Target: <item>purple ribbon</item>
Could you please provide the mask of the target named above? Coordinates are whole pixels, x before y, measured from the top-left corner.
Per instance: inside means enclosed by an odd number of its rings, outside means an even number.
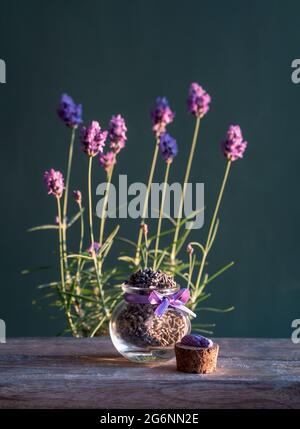
[[[196,317],[196,314],[184,305],[189,301],[190,295],[189,289],[181,289],[177,292],[173,294],[168,295],[164,295],[156,291],[152,291],[150,295],[144,295],[128,293],[125,293],[124,297],[127,302],[132,303],[147,304],[158,305],[155,311],[155,315],[161,317],[165,313],[169,306],[179,309],[193,317]]]

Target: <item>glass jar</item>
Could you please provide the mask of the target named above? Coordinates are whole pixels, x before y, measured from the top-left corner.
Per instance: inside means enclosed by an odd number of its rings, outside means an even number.
[[[180,289],[178,285],[175,287],[156,291],[144,287],[134,286],[123,284],[124,296],[124,300],[116,306],[113,312],[110,323],[110,334],[112,341],[118,352],[128,359],[135,362],[151,362],[168,360],[174,358],[174,344],[180,341],[182,337],[189,333],[191,329],[191,325],[188,312],[182,309],[183,305],[180,306],[172,305],[176,297],[176,293],[180,293]],[[157,299],[151,299],[154,294]]]

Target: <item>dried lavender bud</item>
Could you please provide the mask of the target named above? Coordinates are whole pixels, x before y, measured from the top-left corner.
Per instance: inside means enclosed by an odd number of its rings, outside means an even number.
[[[176,287],[176,283],[172,277],[166,274],[160,270],[155,271],[150,268],[143,269],[139,269],[136,273],[132,274],[127,283],[128,285],[143,287],[151,289],[170,289]]]
[[[170,308],[162,317],[155,316],[154,312],[155,308],[149,304],[128,304],[121,312],[116,322],[116,329],[122,339],[136,346],[144,347],[145,345],[155,347],[161,347],[171,346],[180,341],[180,340],[186,333],[188,329],[186,318],[184,315]]]
[[[209,348],[213,346],[213,341],[203,336],[194,334],[184,336],[181,340],[181,344],[184,345],[194,347],[205,348]]]

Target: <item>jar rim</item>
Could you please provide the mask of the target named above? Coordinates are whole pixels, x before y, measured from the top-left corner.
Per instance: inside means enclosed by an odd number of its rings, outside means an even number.
[[[139,293],[141,292],[146,295],[147,294],[151,294],[151,292],[155,291],[164,295],[167,295],[172,294],[176,292],[180,289],[180,286],[177,282],[175,287],[169,288],[151,288],[146,287],[143,285],[135,284],[137,285],[132,285],[128,283],[125,282],[121,284],[121,286],[124,292]]]

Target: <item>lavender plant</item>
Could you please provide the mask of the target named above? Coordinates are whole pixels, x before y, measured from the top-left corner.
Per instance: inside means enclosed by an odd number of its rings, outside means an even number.
[[[178,279],[178,282],[186,282],[189,289],[191,298],[188,305],[193,311],[200,312],[204,311],[225,312],[232,311],[234,307],[229,307],[221,309],[210,307],[199,307],[200,304],[210,298],[211,293],[206,293],[206,286],[217,278],[228,269],[233,266],[235,262],[229,262],[214,273],[210,274],[206,272],[207,260],[217,234],[219,223],[218,214],[232,162],[242,158],[248,143],[244,141],[240,127],[236,125],[230,126],[226,138],[221,144],[221,149],[228,160],[215,208],[210,224],[208,235],[204,244],[198,241],[191,241],[186,247],[185,255],[180,259],[180,254],[186,243],[191,229],[181,232],[184,226],[195,213],[187,217],[182,217],[182,212],[187,185],[189,179],[197,145],[200,126],[201,121],[210,109],[211,97],[198,83],[191,83],[187,101],[188,112],[195,117],[195,128],[183,182],[179,208],[176,220],[169,219],[174,223],[173,227],[161,233],[162,219],[164,215],[163,209],[165,197],[165,188],[168,180],[170,163],[177,154],[177,143],[166,132],[166,126],[174,120],[175,115],[172,111],[165,97],[157,99],[157,105],[151,115],[153,122],[153,130],[156,134],[157,140],[149,176],[148,189],[150,189],[157,160],[157,154],[159,150],[167,164],[165,175],[161,207],[158,222],[157,233],[148,238],[148,226],[144,244],[141,237],[144,228],[140,228],[137,244],[130,243],[136,247],[135,260],[127,257],[118,258],[129,263],[131,271],[141,266],[143,257],[146,267],[150,258],[154,270],[159,268]],[[172,243],[159,250],[159,242],[162,235],[173,236]],[[214,333],[208,329],[214,327],[214,324],[208,324],[194,323],[194,327],[205,333]],[[144,214],[147,212],[148,192],[144,204]],[[200,258],[196,257],[195,247],[200,253]],[[154,251],[151,250],[151,245],[155,241]],[[142,218],[141,226],[145,225]],[[187,255],[188,261],[184,261]]]
[[[230,126],[225,139],[220,146],[227,161],[226,168],[207,236],[203,243],[199,241],[188,241],[191,229],[184,229],[185,224],[197,213],[182,218],[184,200],[198,141],[200,123],[210,109],[211,96],[198,83],[191,83],[187,102],[189,113],[195,117],[195,128],[184,177],[178,213],[175,219],[166,216],[164,210],[167,186],[171,167],[178,153],[177,141],[167,133],[167,128],[174,120],[175,116],[166,97],[158,97],[151,113],[152,127],[155,139],[154,151],[149,173],[146,194],[143,204],[137,242],[119,236],[119,224],[106,236],[106,214],[113,174],[118,156],[127,143],[127,129],[124,118],[119,114],[112,117],[107,131],[102,129],[98,121],[92,121],[89,126],[81,128],[80,133],[81,150],[87,155],[87,183],[88,193],[86,198],[79,189],[73,191],[73,199],[79,211],[69,219],[68,206],[73,154],[77,128],[82,122],[82,106],[76,104],[70,96],[63,94],[58,110],[58,115],[70,130],[71,134],[65,181],[62,173],[53,169],[45,172],[44,177],[48,193],[56,198],[57,208],[57,224],[34,227],[30,231],[53,229],[58,231],[60,279],[38,286],[42,289],[51,289],[48,295],[66,315],[67,326],[66,330],[75,336],[93,336],[106,333],[108,325],[113,309],[122,297],[120,285],[128,276],[139,269],[150,268],[154,271],[161,270],[173,276],[179,282],[185,282],[190,292],[189,308],[201,315],[203,310],[220,311],[230,311],[233,307],[219,309],[199,306],[212,295],[206,292],[207,286],[233,265],[232,261],[213,274],[207,272],[207,260],[217,235],[219,223],[218,214],[232,163],[243,156],[247,146],[239,126],[235,125]],[[154,178],[159,152],[165,164],[165,171],[160,209],[157,224],[156,233],[150,236],[148,226],[145,222],[151,187]],[[99,164],[106,177],[106,189],[99,226],[99,240],[95,241],[92,193],[92,175],[93,161],[95,157],[99,157]],[[111,268],[107,263],[107,258],[117,238],[133,247],[134,254],[124,254],[118,257],[117,263]],[[68,233],[71,227],[78,222],[80,223],[80,234],[77,251],[70,251],[69,246]],[[214,325],[206,325],[198,323],[195,327],[203,332],[211,333],[210,328]],[[88,231],[87,241],[85,228],[85,202],[87,203]],[[173,227],[163,229],[165,216]],[[162,238],[169,239],[169,244],[162,246]]]
[[[78,189],[73,191],[73,198],[79,210],[69,221],[68,208],[69,193],[76,128],[82,123],[82,106],[76,104],[70,96],[63,93],[57,114],[71,131],[71,137],[67,167],[66,183],[61,172],[51,169],[44,174],[44,178],[49,194],[55,196],[57,203],[57,225],[44,225],[32,228],[28,231],[58,229],[59,241],[59,258],[60,280],[40,285],[40,289],[50,289],[46,296],[53,300],[55,305],[65,313],[68,326],[64,332],[70,332],[75,336],[92,336],[106,332],[112,310],[120,295],[119,283],[121,275],[127,275],[123,267],[105,267],[105,262],[119,229],[118,225],[106,237],[105,233],[105,213],[107,198],[104,203],[102,217],[99,224],[99,241],[94,240],[94,231],[92,190],[92,171],[93,159],[99,156],[99,164],[105,172],[107,179],[108,193],[114,165],[118,154],[124,148],[126,140],[126,127],[124,119],[119,115],[112,117],[109,126],[109,131],[102,130],[98,121],[92,121],[88,127],[81,127],[80,136],[81,149],[88,157],[87,173],[88,193],[86,200],[88,208],[89,244],[85,251],[84,247],[86,242],[83,197],[82,192]],[[80,221],[80,235],[78,251],[74,252],[69,250],[67,233],[78,220]],[[110,150],[104,153],[107,137],[109,141]]]

